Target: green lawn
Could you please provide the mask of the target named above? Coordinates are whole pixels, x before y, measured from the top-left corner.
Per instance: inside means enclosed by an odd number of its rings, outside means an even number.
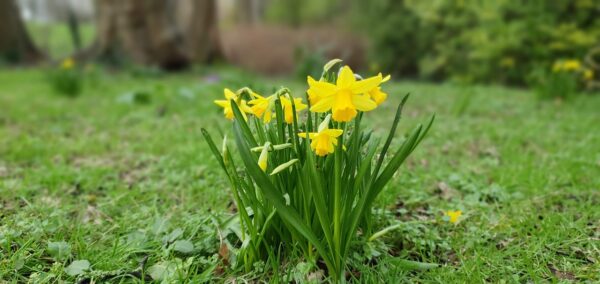
[[[221,96],[224,85],[233,89],[248,85],[262,92],[288,83],[297,92],[305,91],[303,82],[258,78],[226,67],[172,75],[139,72],[114,74],[99,72],[86,84],[83,95],[73,99],[53,94],[41,70],[0,70],[0,282],[75,282],[73,260],[88,260],[92,271],[79,275],[77,280],[93,279],[97,282],[146,282],[163,269],[180,281],[268,280],[273,272],[259,263],[251,274],[230,268],[219,255],[219,234],[232,207],[228,185],[204,141],[199,128],[204,127],[214,134],[231,129],[212,100]],[[391,98],[381,108],[364,116],[382,137],[392,121],[395,107],[404,93],[411,92],[400,134],[437,113],[437,119],[431,133],[379,198],[381,227],[403,221],[401,228],[384,236],[383,241],[356,250],[352,274],[365,282],[514,283],[568,281],[600,282],[600,95],[578,97],[566,102],[539,102],[531,92],[500,87],[470,87],[395,81],[387,86]],[[317,270],[292,259],[282,263],[280,274],[300,281]],[[399,258],[442,264],[440,268],[413,272],[395,264]],[[444,211],[461,209],[464,213],[458,225],[443,220]],[[373,257],[369,262],[362,261],[365,255]]]

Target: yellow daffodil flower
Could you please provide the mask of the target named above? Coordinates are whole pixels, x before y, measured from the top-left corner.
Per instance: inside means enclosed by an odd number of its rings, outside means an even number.
[[[267,168],[268,156],[268,154],[270,146],[270,142],[266,141],[264,145],[258,160],[258,164],[262,171],[265,172]]]
[[[462,211],[460,210],[453,211],[451,210],[445,213],[445,215],[449,217],[449,222],[454,224],[458,222],[459,219],[462,214]]]
[[[318,132],[314,133],[299,133],[298,136],[302,138],[308,138],[312,140],[311,147],[315,153],[319,156],[325,156],[328,154],[333,153],[338,143],[337,139],[344,131],[340,129],[328,129],[328,125],[331,117],[330,113],[325,119],[318,127]]]
[[[500,66],[503,67],[504,67],[509,69],[514,67],[515,65],[515,59],[512,57],[503,57],[500,61]]]
[[[74,68],[75,62],[71,57],[64,59],[61,64],[61,68],[67,70]]]
[[[563,64],[562,68],[566,71],[576,71],[580,69],[581,67],[581,62],[578,60],[566,60]]]
[[[280,98],[284,114],[284,118],[286,123],[291,124],[293,123],[293,109],[291,100],[285,96],[280,97]],[[295,106],[297,112],[301,111],[307,108],[307,105],[303,103],[301,98],[294,98],[294,102]]]
[[[572,71],[576,71],[580,70],[582,66],[580,61],[575,59],[569,59],[571,60],[559,61],[558,61],[554,63],[552,68],[553,72],[559,72],[563,71],[567,72]]]
[[[315,80],[310,76],[309,75],[307,81],[309,85],[309,89],[307,90],[308,98],[309,101],[311,105],[313,105],[317,104],[320,98],[320,93],[318,90],[329,87],[329,83],[322,81],[317,81]]]
[[[224,92],[225,100],[215,100],[214,103],[224,108],[223,112],[226,118],[233,121],[234,115],[231,104],[230,105],[230,100],[234,100],[238,106],[244,118],[247,119],[246,113],[252,113],[252,109],[248,106],[245,100],[239,99],[237,94],[226,88],[225,87]]]
[[[583,77],[585,81],[590,81],[594,78],[594,74],[593,70],[589,69],[586,69],[583,73]]]
[[[347,122],[352,120],[357,115],[357,111],[369,111],[375,109],[377,105],[366,93],[374,89],[381,83],[382,79],[381,75],[376,76],[362,80],[356,81],[354,74],[348,66],[344,66],[341,70],[339,74],[335,85],[327,82],[317,81],[309,77],[308,79],[309,87],[309,98],[312,93],[311,105],[314,99],[317,102],[311,106],[311,111],[320,113],[332,110],[332,117],[334,121],[343,122]]]
[[[368,94],[373,101],[378,105],[382,103],[386,100],[388,95],[385,92],[381,91],[381,87],[377,86],[368,92]],[[388,75],[382,79],[381,83],[387,82],[391,77],[392,76]],[[382,76],[380,73],[378,76]]]
[[[251,95],[255,98],[247,103],[251,105],[252,113],[258,117],[263,119],[265,123],[269,123],[271,121],[273,114],[272,110],[274,105],[275,95],[267,96],[269,97],[264,97],[252,92]]]

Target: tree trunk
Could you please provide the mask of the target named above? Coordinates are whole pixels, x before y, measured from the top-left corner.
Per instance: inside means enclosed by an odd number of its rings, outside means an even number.
[[[14,0],[0,0],[0,59],[13,63],[19,63],[23,62],[30,63],[37,61],[43,58],[42,53],[36,48],[28,34],[24,24],[21,18],[19,9]]]
[[[175,1],[153,0],[97,0],[97,27],[98,35],[95,46],[97,55],[113,58],[130,60],[136,63],[147,65],[157,65],[168,70],[174,70],[184,68],[194,61],[199,62],[206,62],[220,55],[220,49],[216,19],[216,5],[214,0],[183,0]]]
[[[266,8],[268,4],[267,0],[237,0],[235,12],[237,19],[240,24],[249,25],[253,25],[260,24],[263,20]]]
[[[177,15],[179,20],[178,25],[183,32],[187,50],[190,57],[196,62],[210,62],[223,57],[222,52],[218,27],[217,22],[217,6],[215,0],[179,0]]]

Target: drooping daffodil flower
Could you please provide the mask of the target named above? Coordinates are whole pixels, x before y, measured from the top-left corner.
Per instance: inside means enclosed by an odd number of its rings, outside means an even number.
[[[239,98],[237,94],[226,88],[225,87],[224,92],[225,100],[215,100],[214,103],[222,107],[223,107],[223,112],[225,117],[230,120],[233,120],[234,115],[231,104],[231,100],[235,101],[241,112],[244,118],[244,119],[248,120],[247,119],[246,113],[253,113],[251,108],[247,105],[246,101]]]
[[[387,98],[388,94],[382,91],[380,86],[377,86],[371,90],[367,93],[370,97],[378,106],[384,102]],[[391,77],[392,76],[388,75],[382,79],[381,83],[387,82]],[[378,76],[382,76],[380,73]]]
[[[259,118],[263,119],[265,123],[269,123],[271,121],[273,114],[273,109],[274,103],[276,96],[272,95],[267,97],[263,97],[253,92],[251,94],[253,99],[248,102],[251,106],[254,115],[255,115]]]
[[[331,117],[330,113],[318,127],[318,132],[314,133],[315,132],[309,133],[304,132],[297,135],[302,138],[307,138],[311,139],[311,149],[319,156],[325,156],[335,151],[335,148],[338,144],[338,137],[343,134],[343,130],[339,129],[329,129],[328,127]]]
[[[286,96],[281,96],[280,99],[284,114],[284,119],[286,123],[291,124],[293,123],[293,108],[291,100]],[[294,98],[294,103],[296,111],[297,112],[299,112],[307,108],[307,105],[303,103],[301,98]]]

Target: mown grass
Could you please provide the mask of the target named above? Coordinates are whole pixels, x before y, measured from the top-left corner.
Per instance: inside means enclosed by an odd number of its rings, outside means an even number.
[[[41,70],[0,70],[0,282],[48,282],[94,280],[98,282],[148,282],[157,269],[164,268],[179,282],[251,280],[268,281],[275,272],[284,276],[279,280],[306,280],[307,275],[318,280],[319,269],[305,265],[302,259],[282,260],[280,271],[274,272],[268,266],[258,264],[252,274],[232,269],[222,258],[228,252],[220,245],[227,215],[234,209],[227,183],[202,138],[199,128],[204,127],[214,133],[231,131],[212,100],[221,96],[224,85],[233,89],[248,85],[263,92],[282,85],[291,85],[293,91],[303,92],[303,82],[259,78],[224,67],[171,75],[148,72],[94,72],[81,96],[73,99],[53,94]],[[365,282],[439,282],[443,283],[496,282],[600,281],[600,96],[581,96],[566,102],[538,102],[532,92],[495,87],[442,85],[408,82],[389,83],[390,100],[381,108],[364,116],[379,136],[384,134],[402,94],[412,92],[399,134],[437,113],[437,121],[428,137],[378,200],[381,210],[375,214],[381,227],[402,222],[400,228],[384,236],[380,241],[357,247],[348,278]],[[422,271],[408,270],[396,262],[401,258],[441,264],[439,268]],[[71,277],[65,269],[74,260],[89,260],[92,271]],[[456,209],[465,212],[458,225],[444,221],[443,211]],[[174,246],[176,240],[192,242],[194,248]]]

